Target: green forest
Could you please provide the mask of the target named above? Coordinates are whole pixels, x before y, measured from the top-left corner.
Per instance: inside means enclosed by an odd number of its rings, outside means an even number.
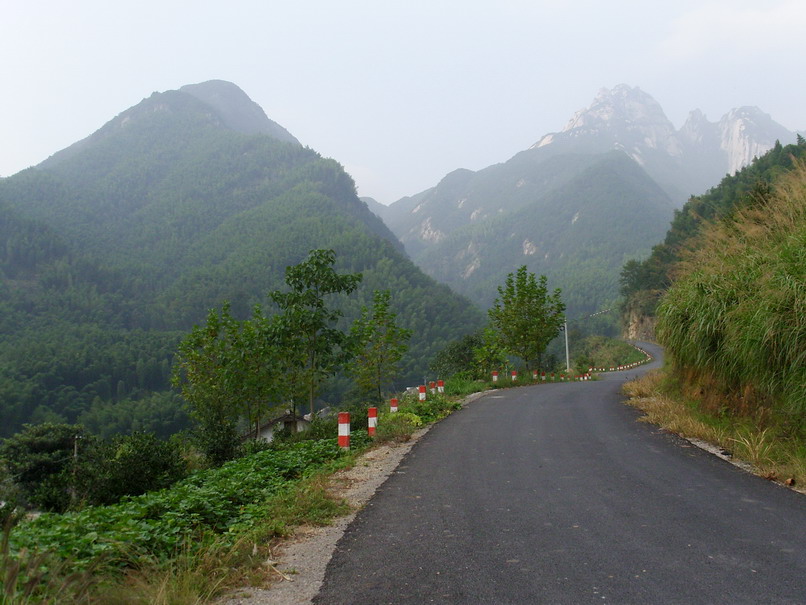
[[[653,242],[663,235],[665,222],[671,215],[668,198],[634,161],[620,151],[590,157],[571,157],[573,167],[583,164],[579,171],[530,201],[520,200],[517,208],[476,224],[472,223],[456,229],[439,242],[419,252],[414,258],[432,275],[485,308],[491,304],[502,277],[525,262],[531,271],[547,276],[551,285],[562,288],[570,319],[579,319],[616,305],[619,291],[618,277],[621,267],[638,250],[646,254]],[[613,315],[592,323],[580,322],[578,327],[589,333],[603,330],[614,336],[619,330],[617,317]]]
[[[230,131],[211,119],[208,105],[176,90],[154,95],[87,138],[37,166],[0,181],[0,351],[0,437],[14,434],[24,423],[79,422],[100,436],[144,430],[167,436],[188,425],[183,403],[169,383],[180,338],[228,300],[234,317],[247,318],[255,305],[271,305],[267,293],[282,287],[285,268],[301,262],[312,249],[326,247],[336,251],[338,271],[362,273],[364,279],[354,295],[339,302],[344,331],[371,301],[375,290],[389,290],[401,327],[412,331],[409,352],[401,362],[400,385],[419,383],[427,371],[428,359],[449,341],[480,327],[484,315],[472,305],[422,273],[405,255],[399,242],[357,196],[354,183],[338,163],[296,144]],[[337,380],[322,398],[338,398],[346,387]]]

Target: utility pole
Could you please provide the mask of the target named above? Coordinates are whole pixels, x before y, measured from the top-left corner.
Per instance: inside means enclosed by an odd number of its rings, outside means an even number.
[[[71,484],[69,489],[71,504],[75,504],[77,500],[76,478],[78,467],[78,443],[81,436],[77,434],[74,437],[73,459],[72,470],[71,474],[72,478]]]
[[[566,372],[570,372],[570,360],[569,353],[568,334],[567,319],[565,319],[564,324],[565,341],[566,363]]]

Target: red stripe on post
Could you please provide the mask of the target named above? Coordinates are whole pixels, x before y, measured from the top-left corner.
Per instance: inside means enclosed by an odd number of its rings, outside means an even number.
[[[498,371],[492,371],[492,378],[493,382],[497,382],[498,380]]]
[[[421,401],[425,401],[426,399],[426,386],[424,385],[420,385],[419,388],[419,400]]]
[[[397,412],[398,410],[398,399],[396,398],[391,398],[390,403],[390,412]]]
[[[349,449],[350,445],[350,416],[349,412],[340,412],[338,415],[338,446],[344,449]]]
[[[377,421],[377,407],[369,407],[368,410],[368,434],[370,437],[374,437],[376,433]]]

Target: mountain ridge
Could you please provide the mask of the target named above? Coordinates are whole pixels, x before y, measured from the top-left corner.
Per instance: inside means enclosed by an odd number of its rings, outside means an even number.
[[[210,309],[229,301],[235,318],[249,317],[257,304],[270,308],[267,292],[285,289],[284,270],[304,260],[313,248],[331,248],[337,253],[337,271],[363,273],[362,286],[348,299],[335,301],[344,313],[343,329],[372,301],[373,290],[389,289],[400,325],[413,331],[410,349],[402,365],[401,382],[421,381],[431,355],[448,341],[479,327],[483,314],[467,300],[423,274],[405,254],[401,243],[357,195],[354,181],[339,163],[297,143],[254,131],[255,109],[231,86],[222,87],[236,96],[232,107],[216,109],[185,90],[156,93],[118,115],[92,134],[36,166],[0,180],[0,214],[9,228],[0,231],[0,309],[4,310],[0,335],[0,434],[9,434],[26,422],[81,422],[98,434],[155,429],[163,435],[186,426],[181,403],[169,384],[172,356],[183,332],[204,321]],[[343,396],[349,383],[337,380],[330,386],[328,401]],[[247,134],[231,127],[241,123]],[[257,128],[266,123],[258,115]],[[226,105],[228,96],[215,102]]]
[[[577,111],[561,131],[544,135],[530,149],[561,147],[560,152],[584,146],[588,151],[605,151],[609,149],[623,149],[650,173],[680,205],[691,195],[716,185],[725,174],[732,174],[773,147],[777,139],[786,144],[795,141],[796,134],[777,123],[759,108],[747,106],[731,109],[716,122],[710,122],[700,110],[692,110],[679,131],[666,116],[658,102],[639,88],[620,84],[610,90],[603,87],[588,107]],[[671,173],[680,183],[672,183],[667,173]]]
[[[551,215],[566,215],[568,206],[583,204],[583,198],[613,205],[612,209],[630,229],[612,226],[622,240],[618,246],[612,246],[591,232],[591,239],[601,243],[600,251],[627,259],[645,254],[666,229],[674,211],[691,195],[716,184],[726,172],[774,146],[777,137],[796,137],[757,108],[743,107],[728,112],[718,123],[709,122],[701,111],[692,111],[683,126],[677,130],[654,98],[639,88],[621,84],[611,90],[602,88],[589,106],[576,112],[561,131],[544,135],[534,144],[505,161],[477,171],[458,169],[447,174],[435,186],[395,202],[380,213],[414,260],[431,275],[445,281],[483,306],[491,301],[481,292],[495,283],[490,277],[473,286],[483,265],[492,263],[500,267],[499,283],[516,261],[517,254],[510,249],[507,263],[467,252],[472,259],[460,271],[455,262],[456,251],[446,252],[445,247],[466,236],[465,250],[498,249],[491,240],[501,219],[531,225],[533,233],[519,235],[525,249],[543,248],[543,254],[555,259],[562,254],[561,243],[545,230],[561,228],[550,220],[540,223],[523,219],[525,212],[542,212]],[[617,276],[622,260],[604,265],[599,292],[593,299],[605,305],[617,297]],[[627,209],[612,186],[619,178],[626,185],[625,195],[632,200],[637,191],[644,191],[646,206]],[[623,161],[610,161],[608,170],[593,169],[604,157],[615,152],[636,166],[632,167]],[[526,258],[532,271],[564,272],[532,258]],[[594,185],[582,183],[585,174],[597,179],[607,196],[598,196]],[[645,180],[636,170],[653,181],[659,191],[637,184]],[[649,226],[639,212],[650,213],[658,223]],[[538,245],[542,241],[553,241],[555,248]],[[570,298],[580,298],[578,293],[564,290]],[[487,240],[480,242],[478,233],[486,233]],[[588,311],[583,303],[579,310]]]
[[[572,314],[594,313],[617,296],[616,277],[624,259],[648,248],[659,234],[663,233],[672,214],[669,198],[624,152],[614,151],[607,154],[586,156],[580,172],[559,182],[543,196],[510,212],[503,212],[482,223],[460,227],[442,241],[421,252],[416,259],[432,276],[485,307],[491,304],[501,277],[525,263],[531,271],[547,275],[555,285],[562,287],[564,297]],[[598,267],[592,276],[590,267]]]

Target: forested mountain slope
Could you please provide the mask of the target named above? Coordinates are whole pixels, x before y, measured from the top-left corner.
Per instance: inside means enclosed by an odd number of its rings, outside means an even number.
[[[545,134],[533,146],[504,162],[476,171],[461,169],[449,173],[434,187],[398,201],[378,212],[424,271],[464,293],[483,306],[488,305],[496,284],[523,259],[533,271],[550,275],[569,303],[569,318],[576,318],[610,305],[618,296],[618,273],[625,259],[643,256],[667,229],[674,208],[679,208],[691,194],[700,192],[773,147],[776,140],[791,141],[796,137],[758,108],[744,107],[732,110],[713,124],[699,111],[692,112],[682,128],[676,129],[653,98],[639,89],[622,84],[599,92],[589,107],[576,112],[561,131]],[[623,158],[615,162],[614,153]]]
[[[478,173],[458,171],[445,178],[436,188],[405,203],[422,205],[422,212],[438,213],[443,230],[434,229],[429,245],[424,247],[420,236],[404,239],[414,259],[426,272],[483,306],[490,305],[503,276],[525,263],[532,272],[548,275],[553,287],[562,287],[570,318],[593,313],[609,306],[618,296],[618,272],[626,259],[645,252],[664,232],[672,215],[672,202],[634,161],[618,150],[604,154],[544,157],[534,151],[526,151],[506,163],[490,167]],[[410,211],[397,222],[399,235],[405,220],[412,224],[409,233],[421,227],[414,221],[417,214]],[[476,216],[469,223],[462,217],[469,212]]]
[[[658,300],[674,280],[676,266],[684,254],[701,244],[698,238],[704,227],[714,221],[727,219],[740,209],[760,204],[769,193],[773,182],[783,174],[791,170],[796,159],[806,157],[806,141],[799,137],[797,144],[783,146],[779,143],[771,150],[735,174],[726,176],[721,183],[702,195],[693,197],[679,210],[675,211],[673,221],[662,242],[654,246],[649,257],[642,261],[631,260],[624,265],[621,275],[621,292],[624,298],[623,309],[627,326],[640,324],[647,318],[653,318]]]
[[[348,320],[372,300],[372,289],[390,289],[401,325],[415,331],[405,366],[406,379],[421,378],[431,354],[448,340],[477,327],[482,315],[470,303],[421,273],[403,253],[401,244],[357,196],[353,181],[336,162],[305,148],[230,83],[211,82],[153,95],[116,117],[94,134],[32,168],[0,181],[0,268],[0,305],[5,310],[0,338],[0,416],[3,434],[10,434],[24,422],[50,420],[82,421],[100,432],[145,428],[168,434],[183,424],[180,404],[167,386],[177,339],[195,323],[203,322],[208,310],[230,299],[234,314],[245,317],[255,304],[267,304],[266,292],[282,288],[285,267],[302,261],[313,248],[333,248],[338,256],[337,269],[363,272],[361,291],[342,304]]]

